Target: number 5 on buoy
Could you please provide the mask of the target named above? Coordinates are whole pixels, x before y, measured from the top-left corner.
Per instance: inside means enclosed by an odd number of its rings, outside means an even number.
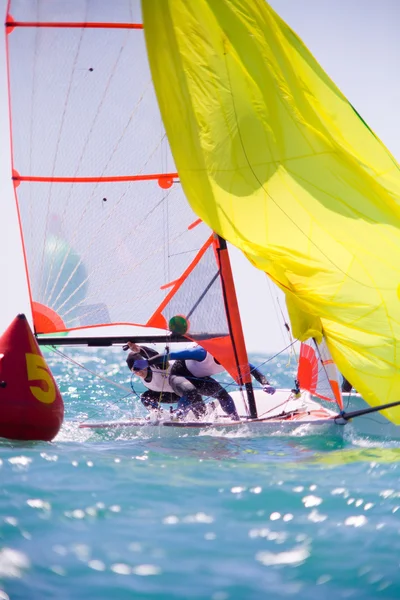
[[[46,404],[50,404],[54,402],[56,397],[56,392],[54,383],[43,357],[37,354],[29,353],[26,354],[27,376],[29,382],[38,381],[44,382],[47,389],[43,389],[43,387],[38,385],[30,385],[30,390],[36,399]]]

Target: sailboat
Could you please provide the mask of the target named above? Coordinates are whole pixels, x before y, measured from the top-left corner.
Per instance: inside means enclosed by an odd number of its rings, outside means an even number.
[[[167,417],[156,423],[172,427],[236,427],[249,424],[255,427],[342,424],[348,422],[334,376],[324,367],[324,378],[329,388],[322,398],[335,401],[339,409],[332,411],[313,399],[308,389],[278,390],[273,399],[252,386],[226,240],[243,249],[255,265],[267,271],[274,281],[289,293],[289,304],[297,304],[297,287],[305,284],[298,278],[296,285],[287,278],[288,257],[278,245],[268,245],[269,259],[259,257],[250,236],[244,244],[243,228],[265,229],[264,213],[256,227],[252,210],[243,212],[236,200],[251,199],[251,187],[236,163],[241,152],[240,129],[231,114],[226,125],[235,129],[235,136],[219,131],[226,98],[216,112],[215,94],[223,80],[218,72],[210,80],[202,73],[195,90],[188,87],[182,63],[187,60],[194,74],[208,62],[230,60],[230,43],[244,32],[231,33],[231,21],[211,23],[212,38],[207,40],[210,13],[229,10],[238,2],[194,3],[189,16],[183,2],[145,0],[142,7],[145,20],[144,33],[141,6],[135,1],[56,3],[22,3],[10,0],[6,20],[13,181],[19,217],[34,332],[40,345],[74,345],[109,346],[126,342],[151,343],[196,342],[212,353],[241,387],[233,396],[242,421],[229,423],[217,406],[211,422],[179,422]],[[288,308],[297,333],[300,316],[306,321],[307,338],[314,338],[325,363],[331,350],[337,352],[319,318]],[[194,43],[183,49],[175,23],[187,17]],[[245,131],[260,143],[252,112],[243,104],[251,128]],[[257,177],[274,179],[272,185],[280,185],[279,169],[266,173],[263,166]],[[198,89],[205,93],[203,111],[193,110]],[[175,330],[176,316],[185,318],[185,331]],[[227,204],[219,203],[214,183],[223,190]],[[267,218],[278,231],[282,224],[274,213]],[[256,185],[266,201],[273,189],[264,190],[262,182]],[[264,25],[248,23],[241,14],[244,31]],[[207,155],[211,132],[214,136],[211,156]],[[304,239],[300,236],[296,251],[304,250]],[[143,419],[125,426],[153,424]],[[201,65],[191,54],[196,51],[202,59]],[[233,140],[232,151],[226,152],[226,143]],[[235,78],[241,76],[233,63]],[[272,259],[279,273],[270,268]],[[213,168],[218,176],[211,181]],[[286,279],[279,277],[284,267]]]
[[[150,65],[162,117],[185,194],[194,211],[217,233],[242,250],[253,265],[264,271],[284,293],[294,336],[303,343],[311,339],[326,346],[335,364],[371,407],[396,424],[400,424],[399,291],[400,237],[400,169],[397,162],[312,56],[300,39],[264,0],[201,0],[193,4],[178,0],[143,2],[144,24]]]

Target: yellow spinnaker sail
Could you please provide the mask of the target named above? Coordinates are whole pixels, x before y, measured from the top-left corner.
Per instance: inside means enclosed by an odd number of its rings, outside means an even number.
[[[372,406],[400,399],[400,173],[398,164],[341,93],[300,40],[264,0],[146,0],[142,2],[147,46],[153,79],[166,130],[187,199],[196,213],[215,231],[243,251],[254,265],[268,273],[285,293],[294,335],[301,340],[324,335],[338,368]],[[400,425],[399,407],[385,412],[392,421]]]

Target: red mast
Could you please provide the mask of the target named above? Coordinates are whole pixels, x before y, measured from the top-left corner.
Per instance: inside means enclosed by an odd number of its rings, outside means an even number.
[[[240,315],[227,244],[223,238],[215,234],[217,252],[219,263],[226,313],[233,347],[235,356],[240,385],[244,386],[246,390],[250,414],[251,418],[257,418],[257,409],[251,379],[250,371]]]

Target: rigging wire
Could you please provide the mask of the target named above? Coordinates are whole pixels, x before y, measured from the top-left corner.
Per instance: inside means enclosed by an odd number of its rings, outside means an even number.
[[[275,354],[264,361],[254,366],[258,369],[268,363],[272,361],[281,354],[283,353],[299,340],[294,340],[293,342],[280,351]],[[242,385],[238,384],[234,380],[228,383],[223,383],[219,382],[222,387],[227,391],[229,387],[230,388],[235,387],[242,391]],[[211,398],[215,401],[215,398],[210,396],[205,396],[206,401]],[[187,377],[188,379],[192,380],[201,379],[195,377]],[[253,389],[263,389],[257,387]],[[289,398],[284,402],[286,402],[291,398]],[[242,368],[245,365],[241,365]],[[267,413],[262,413],[265,414]]]
[[[257,365],[256,364],[257,368],[261,367],[270,362],[283,353],[287,350],[291,348],[292,346],[298,342],[297,338],[296,340],[295,338],[293,341],[284,348],[266,360],[262,362]]]
[[[74,364],[97,378],[102,380],[107,383],[126,391],[126,387],[111,380],[93,371],[71,357],[62,352],[54,346],[48,346],[46,347],[72,364]],[[131,373],[130,385],[131,389],[128,393],[109,404],[109,406],[114,406],[123,400],[129,397],[133,394],[140,400],[141,396],[136,390],[133,384],[134,373]],[[268,363],[287,350],[291,348],[298,340],[294,340],[293,342],[280,351],[261,363],[257,364],[256,367],[258,369]],[[259,417],[260,418],[266,415],[280,407],[285,405],[293,398],[293,394],[292,394],[281,403],[276,405],[262,413]],[[91,413],[79,422],[83,423],[99,414],[100,409]],[[240,388],[240,385],[233,381],[225,385],[221,384],[222,387],[226,390],[230,387],[234,386]],[[371,417],[364,417],[376,423],[388,425],[390,423],[383,423]],[[352,392],[350,392],[347,399],[346,410],[348,409],[352,394]],[[211,396],[206,396],[205,400],[215,400],[215,398]],[[202,378],[190,377],[191,380],[201,379]],[[160,399],[162,396],[162,391],[160,394]]]
[[[273,306],[276,318],[276,320],[279,325],[280,333],[283,341],[285,344],[285,333],[282,324],[281,320],[279,319],[279,315],[277,306],[278,302],[278,297],[275,298],[273,291],[272,284],[273,286],[272,282],[269,277],[265,274],[266,275],[267,285],[270,296],[271,301]],[[285,321],[284,317],[283,320]]]
[[[388,420],[382,421],[380,421],[373,417],[364,415],[363,418],[371,421],[376,424],[380,425],[384,425],[386,426],[391,424]],[[345,406],[345,411],[346,413],[349,407],[351,398],[355,397],[352,389],[348,394],[346,408]]]
[[[57,354],[68,362],[77,366],[86,371],[97,378],[102,380],[109,384],[110,384],[125,391],[127,391],[126,387],[111,380],[93,371],[77,361],[71,357],[62,352],[54,346],[45,346],[50,350]],[[139,399],[140,397],[136,391],[133,386],[132,379],[133,373],[131,379],[131,390],[128,390],[128,393],[114,401],[109,403],[109,406],[114,406],[134,393]],[[92,412],[86,417],[79,422],[86,422],[87,420],[97,416],[99,414],[100,408],[94,412]]]
[[[126,387],[111,380],[93,371],[77,361],[71,357],[62,352],[54,346],[46,346],[51,350],[69,362],[81,368],[97,378],[102,380],[107,383],[126,391],[127,389]],[[133,382],[133,378],[134,374],[131,373],[130,385],[131,389],[127,394],[108,404],[112,407],[133,394],[140,400],[141,396],[134,387]],[[93,417],[97,415],[100,411],[97,411],[93,413],[93,412],[80,422],[84,422]],[[160,393],[160,398],[159,402],[160,405],[163,392],[162,390]]]
[[[282,309],[280,303],[279,297],[277,297],[277,302],[282,318],[284,322],[284,326],[287,332],[290,342],[294,341],[293,340],[293,339],[290,327],[286,319]],[[296,362],[298,362],[298,359],[295,345],[293,345],[289,353],[289,361],[288,359],[287,367],[291,366],[290,365],[291,352],[292,352]]]
[[[109,379],[93,371],[77,361],[71,357],[62,352],[54,346],[45,346],[66,360],[79,367],[86,371],[97,378],[102,380],[109,384],[119,388],[126,392],[127,390],[130,394],[132,393],[128,388]]]
[[[131,373],[130,383],[131,389],[133,394],[135,394],[136,398],[140,400],[141,398],[140,394],[138,393],[134,387],[133,383],[133,379],[134,375],[135,374]]]
[[[90,419],[91,419],[98,416],[100,412],[100,408],[94,412],[91,412],[89,415],[84,418],[79,420],[79,423],[83,423]],[[130,392],[124,396],[121,397],[114,401],[109,403],[108,406],[111,407],[116,405],[123,400],[127,398],[131,395],[132,392]]]
[[[128,393],[109,404],[111,406],[115,405],[133,394],[140,400],[140,396],[133,385],[133,372],[131,375],[130,385],[131,389],[129,390],[123,385],[113,381],[110,379],[101,375],[90,369],[78,361],[67,355],[54,346],[46,346],[48,349],[57,354],[65,360],[79,367],[95,377]],[[256,367],[259,368],[272,361],[278,356],[290,348],[297,340],[295,340],[283,349],[261,363],[257,364]],[[226,390],[231,387],[236,387],[241,388],[241,386],[234,381],[229,383],[220,385]],[[96,411],[85,418],[82,422],[86,421],[96,415],[99,411]],[[160,405],[163,392],[161,390],[160,395],[159,403]],[[167,344],[166,348],[167,352],[167,358],[169,355],[169,348]],[[206,396],[205,399],[216,399],[210,396]],[[194,380],[199,378],[192,377],[193,381]],[[289,397],[283,404],[291,398]],[[267,411],[264,415],[271,411]]]
[[[293,338],[292,336],[290,327],[285,316],[281,307],[279,298],[278,296],[274,297],[273,292],[273,284],[269,277],[266,275],[267,284],[270,296],[274,309],[276,317],[276,321],[278,322],[282,339],[285,344],[285,338],[287,334],[290,342],[293,342]],[[297,354],[295,345],[292,345],[289,350],[288,361],[287,359],[286,367],[289,368],[291,364],[291,359],[293,355],[295,361],[298,362]],[[283,323],[283,327],[279,316],[278,309],[281,315]]]

